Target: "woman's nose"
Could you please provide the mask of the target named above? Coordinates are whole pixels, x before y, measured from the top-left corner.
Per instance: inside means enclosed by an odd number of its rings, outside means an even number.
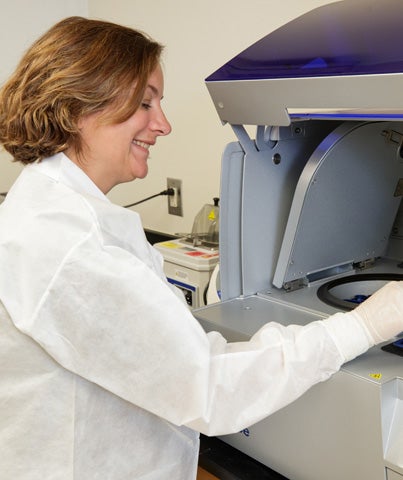
[[[164,113],[161,108],[157,118],[155,120],[155,125],[154,129],[161,133],[158,134],[164,136],[172,132],[172,128]]]

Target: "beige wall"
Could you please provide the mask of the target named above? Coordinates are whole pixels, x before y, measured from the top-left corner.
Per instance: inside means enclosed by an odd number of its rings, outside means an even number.
[[[165,189],[167,176],[183,180],[184,217],[167,215],[167,197],[158,197],[136,207],[146,228],[171,233],[190,231],[195,215],[205,203],[211,203],[213,197],[219,195],[220,169],[221,155],[226,143],[236,140],[230,127],[221,125],[203,81],[207,76],[245,48],[271,31],[310,9],[331,2],[327,0],[251,0],[245,2],[234,0],[153,0],[149,2],[142,0],[24,0],[0,0],[0,83],[4,80],[20,58],[22,52],[34,39],[54,22],[68,15],[81,15],[110,20],[143,30],[167,47],[164,54],[165,88],[164,108],[173,128],[172,135],[161,139],[151,152],[150,172],[147,178],[117,187],[109,194],[112,200],[122,205],[139,200]],[[18,173],[19,169],[4,152],[0,152],[0,191],[7,190]]]
[[[16,66],[22,54],[36,38],[57,21],[68,16],[75,15],[88,16],[88,0],[0,0],[0,83],[3,83]],[[7,191],[22,167],[11,162],[11,157],[0,148],[0,192]]]
[[[183,179],[184,218],[167,215],[167,197],[158,197],[135,208],[140,212],[145,227],[169,233],[190,231],[195,216],[205,203],[211,203],[213,197],[219,195],[220,169],[221,156],[224,146],[235,138],[230,127],[221,125],[204,84],[204,79],[236,54],[271,31],[293,18],[313,8],[331,2],[324,0],[250,0],[246,1],[232,0],[154,0],[147,2],[143,0],[89,0],[89,16],[106,19],[141,29],[166,46],[164,57],[165,81],[165,111],[174,129],[170,136],[159,139],[157,146],[152,149],[148,177],[144,180],[117,187],[110,195],[113,200],[122,204],[144,198],[165,188],[166,176]]]

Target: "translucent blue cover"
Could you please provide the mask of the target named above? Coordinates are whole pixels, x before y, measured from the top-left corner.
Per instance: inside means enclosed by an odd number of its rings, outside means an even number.
[[[403,0],[342,0],[310,11],[271,33],[239,54],[207,78],[206,82],[217,81],[287,78],[397,73],[403,71]]]

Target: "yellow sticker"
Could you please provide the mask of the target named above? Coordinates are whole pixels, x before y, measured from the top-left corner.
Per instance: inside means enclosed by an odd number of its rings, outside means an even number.
[[[216,217],[215,218],[215,214],[214,210],[211,210],[208,216],[209,220],[210,220],[214,221]]]
[[[380,380],[382,378],[382,374],[380,373],[371,373],[373,374],[369,374],[369,376],[377,380]]]
[[[167,248],[171,248],[175,249],[177,248],[181,248],[180,245],[177,244],[172,242],[163,242],[161,245]]]

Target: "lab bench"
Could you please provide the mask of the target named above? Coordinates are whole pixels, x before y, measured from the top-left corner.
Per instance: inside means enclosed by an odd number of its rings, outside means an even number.
[[[206,471],[213,475],[213,479],[222,480],[288,480],[283,476],[245,454],[227,444],[218,438],[201,435],[200,440],[199,466]],[[203,480],[202,471],[197,479]]]
[[[153,230],[149,229],[144,229],[145,234],[147,239],[151,245],[164,241],[173,240],[178,238],[178,236],[163,232]]]

